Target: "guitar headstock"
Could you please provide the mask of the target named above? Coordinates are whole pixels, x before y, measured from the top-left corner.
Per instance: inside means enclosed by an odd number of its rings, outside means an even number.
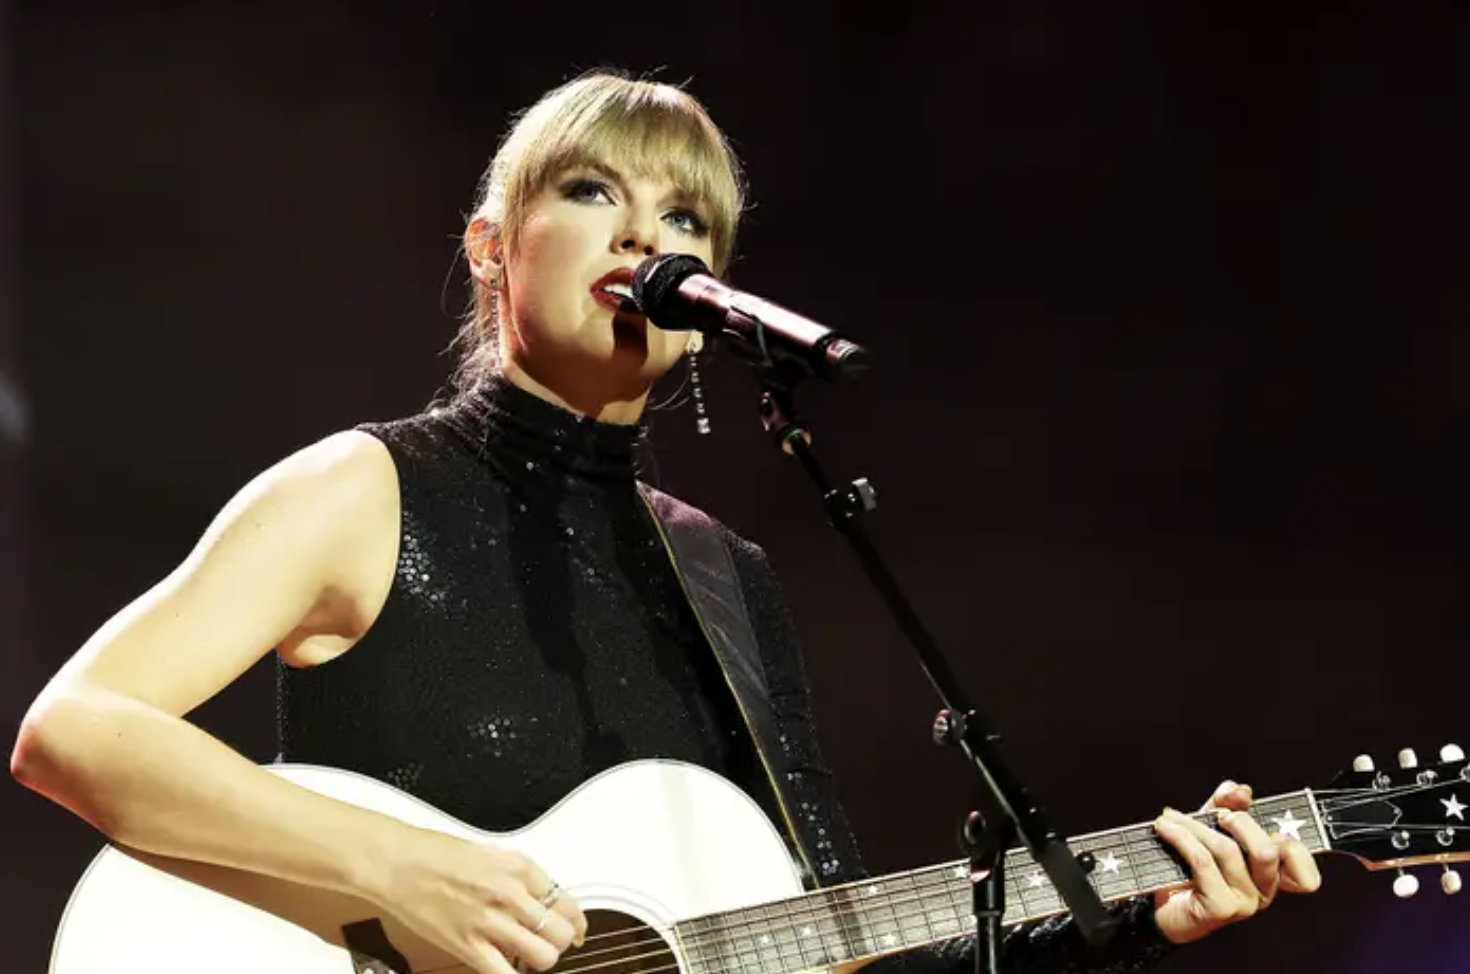
[[[1379,770],[1367,755],[1355,759],[1352,770],[1337,777],[1331,788],[1315,793],[1322,823],[1333,850],[1352,855],[1370,870],[1400,869],[1393,888],[1400,897],[1412,896],[1419,889],[1418,879],[1402,870],[1412,866],[1442,864],[1441,885],[1446,893],[1459,893],[1462,880],[1448,864],[1470,860],[1470,765],[1462,748],[1449,744],[1441,750],[1439,762],[1421,767],[1413,750],[1400,751],[1395,770]]]

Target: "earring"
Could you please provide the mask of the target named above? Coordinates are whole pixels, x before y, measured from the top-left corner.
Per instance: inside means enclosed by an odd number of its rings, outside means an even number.
[[[704,435],[711,433],[711,424],[706,412],[698,363],[698,354],[695,344],[691,341],[689,347],[689,359],[690,379],[696,416],[696,426],[699,434]]]

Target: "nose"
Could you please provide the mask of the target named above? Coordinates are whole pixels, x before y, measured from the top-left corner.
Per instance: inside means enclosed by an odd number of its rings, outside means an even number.
[[[646,257],[654,256],[657,252],[657,221],[652,213],[643,213],[636,210],[629,213],[627,222],[615,238],[615,249],[622,254],[640,254]]]

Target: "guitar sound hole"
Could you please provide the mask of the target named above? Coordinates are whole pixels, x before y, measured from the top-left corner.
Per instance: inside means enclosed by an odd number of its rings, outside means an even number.
[[[588,931],[584,946],[566,951],[552,971],[559,974],[677,974],[679,967],[677,956],[660,933],[636,918],[618,912],[602,910],[588,910]]]

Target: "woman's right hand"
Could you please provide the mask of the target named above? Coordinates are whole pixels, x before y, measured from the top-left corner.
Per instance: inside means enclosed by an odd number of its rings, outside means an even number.
[[[422,936],[482,974],[517,974],[518,967],[547,971],[571,945],[581,946],[586,934],[587,920],[572,896],[560,890],[539,866],[522,854],[492,845],[473,842],[426,830],[401,850],[406,854],[390,868],[386,888],[378,898],[381,905]]]

